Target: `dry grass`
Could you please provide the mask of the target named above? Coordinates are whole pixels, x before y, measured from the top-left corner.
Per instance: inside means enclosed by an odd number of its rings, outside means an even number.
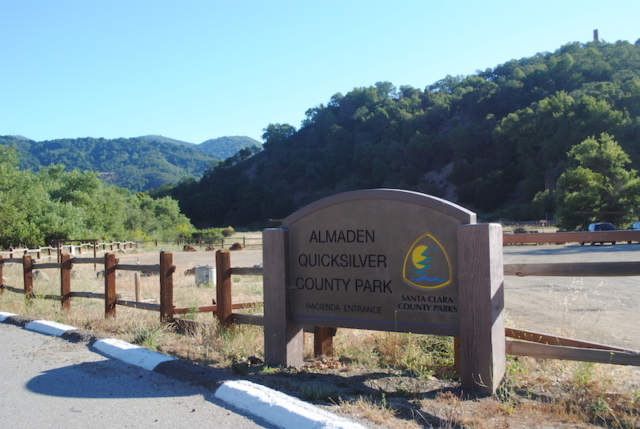
[[[340,329],[334,340],[335,358],[313,358],[312,335],[305,335],[305,367],[293,369],[270,368],[260,364],[263,353],[262,327],[242,325],[225,328],[218,326],[212,314],[191,312],[182,318],[198,322],[188,333],[176,331],[160,323],[158,313],[118,306],[116,318],[104,319],[104,302],[94,299],[73,299],[70,312],[61,311],[59,302],[42,297],[59,294],[59,276],[55,270],[47,270],[48,279],[36,279],[34,283],[36,298],[28,305],[23,295],[5,291],[0,297],[0,310],[40,319],[51,320],[119,338],[183,359],[234,372],[302,398],[334,408],[354,418],[363,418],[375,425],[394,428],[439,427],[443,428],[544,427],[554,428],[598,426],[624,428],[640,428],[640,386],[622,383],[631,380],[631,369],[596,364],[516,358],[508,360],[507,375],[497,395],[490,398],[472,397],[461,391],[452,370],[453,348],[452,338],[344,329]],[[196,287],[194,276],[184,276],[180,268],[174,278],[174,298],[176,306],[193,308],[211,304],[216,292],[214,287]],[[233,276],[233,302],[258,302],[262,300],[262,278],[253,276],[241,277]],[[92,265],[75,265],[72,285],[73,291],[104,292],[103,279],[97,277]],[[116,282],[121,299],[135,300],[133,273],[123,272]],[[149,302],[158,302],[158,277],[142,277],[142,300]],[[8,285],[22,286],[22,266],[17,264],[4,267]],[[246,311],[261,312],[260,308]]]

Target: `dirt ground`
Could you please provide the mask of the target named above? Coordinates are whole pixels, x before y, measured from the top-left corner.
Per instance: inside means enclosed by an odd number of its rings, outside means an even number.
[[[505,277],[505,302],[508,326],[548,333],[553,333],[611,345],[640,350],[640,330],[634,329],[640,322],[640,277],[510,277]],[[506,246],[503,253],[505,264],[524,263],[640,262],[640,244],[626,244],[586,246],[574,245]]]

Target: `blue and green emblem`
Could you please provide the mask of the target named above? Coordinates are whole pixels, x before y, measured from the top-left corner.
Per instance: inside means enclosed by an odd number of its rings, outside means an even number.
[[[435,289],[447,286],[451,283],[452,275],[452,269],[450,261],[446,251],[438,240],[429,233],[425,233],[415,240],[405,255],[403,267],[403,280],[407,283],[413,286],[424,289]]]

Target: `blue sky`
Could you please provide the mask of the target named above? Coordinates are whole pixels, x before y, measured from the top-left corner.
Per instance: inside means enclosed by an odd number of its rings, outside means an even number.
[[[228,1],[214,0],[3,0],[0,4],[0,135],[22,135],[38,141],[61,138],[98,137],[113,138],[157,134],[193,143],[223,136],[247,135],[259,140],[263,130],[269,123],[288,123],[298,128],[307,109],[329,101],[332,95],[384,81],[423,88],[449,75],[466,75],[541,52],[553,52],[565,43],[591,41],[596,28],[602,41],[640,40],[640,0],[616,1],[588,0],[486,1],[454,0],[445,1],[275,0]]]

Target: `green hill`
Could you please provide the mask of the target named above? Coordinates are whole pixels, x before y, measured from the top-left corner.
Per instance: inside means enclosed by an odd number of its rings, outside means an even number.
[[[213,157],[220,159],[226,159],[231,157],[236,154],[239,150],[250,147],[262,148],[262,144],[256,140],[245,136],[228,136],[209,140],[195,146],[196,149],[204,152]]]
[[[203,152],[216,159],[223,160],[233,156],[240,150],[249,147],[256,147],[261,148],[262,144],[256,140],[246,136],[227,136],[208,140],[200,144],[195,144],[156,135],[140,136],[139,138],[152,142],[171,143],[189,147]]]
[[[114,184],[135,191],[142,191],[159,187],[166,183],[176,183],[185,176],[200,177],[209,164],[216,159],[191,147],[168,142],[152,141],[143,138],[117,139],[92,138],[62,139],[39,142],[21,139],[10,136],[0,137],[0,144],[16,146],[20,157],[20,168],[38,171],[41,167],[56,164],[64,164],[69,170],[74,169],[94,171],[100,173],[101,178]]]
[[[179,145],[191,147],[195,146],[195,144],[174,139],[158,135],[148,135],[144,136],[141,136],[137,138],[145,140],[152,142],[169,143],[171,143]]]
[[[263,225],[268,218],[281,218],[301,206],[325,196],[354,189],[385,187],[415,190],[446,198],[478,212],[486,219],[502,215],[517,219],[540,219],[553,208],[533,200],[540,193],[553,188],[559,175],[567,169],[567,151],[589,137],[605,132],[611,135],[630,156],[633,168],[640,167],[640,43],[614,42],[569,43],[555,51],[507,62],[469,76],[448,76],[423,88],[404,86],[397,88],[387,81],[333,95],[327,103],[309,109],[300,129],[284,124],[271,124],[265,129],[263,151],[245,159],[240,157],[208,169],[201,180],[181,183],[170,192],[180,203],[183,212],[199,225]]]
[[[261,143],[248,137],[225,137],[209,140],[201,144],[194,144],[157,135],[148,135],[135,138],[106,139],[102,138],[59,139],[49,141],[37,142],[21,136],[0,136],[0,144],[16,146],[20,155],[20,168],[38,171],[41,167],[56,164],[63,164],[69,169],[89,170],[98,172],[103,180],[134,191],[143,191],[160,187],[164,184],[176,183],[185,177],[200,177],[208,166],[230,157],[246,147],[259,148]]]

